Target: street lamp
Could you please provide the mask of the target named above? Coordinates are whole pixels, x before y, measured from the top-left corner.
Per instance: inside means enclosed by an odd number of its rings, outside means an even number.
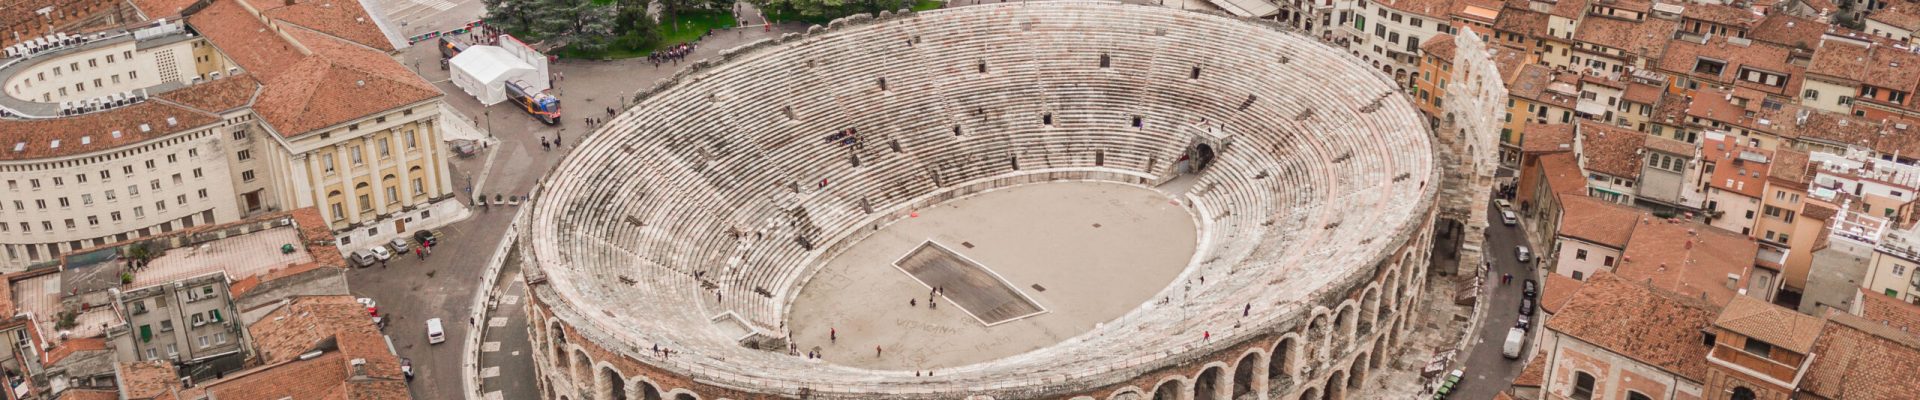
[[[490,138],[495,137],[491,130],[491,123],[492,121],[490,115],[490,106],[484,110],[485,115],[487,120],[487,132]]]

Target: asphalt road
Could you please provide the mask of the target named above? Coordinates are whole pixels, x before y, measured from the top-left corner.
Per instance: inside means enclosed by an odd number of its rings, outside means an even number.
[[[1536,259],[1540,249],[1528,244],[1520,225],[1507,226],[1500,219],[1500,211],[1497,206],[1489,204],[1489,222],[1485,251],[1493,261],[1493,271],[1487,274],[1487,282],[1483,286],[1489,293],[1482,293],[1480,300],[1487,303],[1489,307],[1466,360],[1458,368],[1463,368],[1466,378],[1455,389],[1449,398],[1477,400],[1492,399],[1496,393],[1509,388],[1513,379],[1523,369],[1534,344],[1530,339],[1519,360],[1506,359],[1501,353],[1508,331],[1517,323],[1522,295],[1522,282],[1535,276],[1535,262],[1522,264],[1516,261],[1516,246],[1526,245],[1535,252]],[[1512,284],[1502,285],[1498,282],[1503,274],[1513,274]],[[1540,312],[1536,304],[1534,312],[1536,319]]]

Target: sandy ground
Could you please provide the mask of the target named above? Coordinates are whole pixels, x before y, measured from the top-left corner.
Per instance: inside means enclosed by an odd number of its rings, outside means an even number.
[[[919,211],[919,217],[902,220],[865,239],[828,263],[798,296],[787,321],[803,353],[817,348],[828,362],[875,369],[934,370],[997,359],[1045,347],[1083,333],[1144,303],[1178,276],[1193,255],[1197,231],[1189,213],[1154,190],[1109,183],[1071,182],[1023,186],[986,193]],[[989,268],[1046,309],[1045,313],[988,327],[943,299],[938,309],[927,308],[928,289],[891,264],[925,240],[933,240]],[[829,339],[829,329],[838,330],[838,341]]]

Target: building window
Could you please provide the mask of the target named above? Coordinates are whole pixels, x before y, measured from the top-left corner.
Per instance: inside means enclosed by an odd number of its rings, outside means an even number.
[[[1754,400],[1757,398],[1757,394],[1753,390],[1743,387],[1737,387],[1732,390],[1730,400]]]
[[[246,161],[251,159],[250,150],[240,150],[236,155],[237,159],[241,161]]]
[[[1772,346],[1766,342],[1751,338],[1747,338],[1743,348],[1744,351],[1764,358],[1769,356]]]
[[[1587,251],[1583,249],[1576,249],[1576,260],[1587,260]]]
[[[250,182],[254,180],[255,176],[254,171],[250,170],[247,170],[242,172],[241,176],[244,182]]]
[[[1593,394],[1596,383],[1595,377],[1584,372],[1576,372],[1576,380],[1570,397],[1577,400],[1589,400],[1593,398]]]

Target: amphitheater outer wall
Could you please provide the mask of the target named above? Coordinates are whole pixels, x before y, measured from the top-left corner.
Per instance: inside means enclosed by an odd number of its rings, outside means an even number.
[[[871,398],[923,399],[972,397],[1002,399],[1052,398],[1067,399],[1147,399],[1163,388],[1171,387],[1176,399],[1194,399],[1197,387],[1212,386],[1220,398],[1236,398],[1245,393],[1263,399],[1347,398],[1365,376],[1396,358],[1386,354],[1413,328],[1419,294],[1424,291],[1436,214],[1433,196],[1441,176],[1438,168],[1416,177],[1422,185],[1416,214],[1377,236],[1384,245],[1370,267],[1355,267],[1317,288],[1303,300],[1256,312],[1253,325],[1212,332],[1212,342],[1136,352],[1153,354],[1128,365],[1092,365],[1093,373],[1033,379],[1029,384],[1010,385],[1000,382],[978,387],[956,384],[918,384],[893,378],[854,388],[810,386],[806,380],[781,377],[742,378],[739,374],[717,374],[664,361],[656,352],[614,337],[594,323],[574,324],[586,317],[548,282],[542,265],[531,248],[521,244],[521,262],[531,290],[527,311],[542,396],[555,399],[674,399]],[[922,202],[938,202],[1013,185],[1068,180],[1095,180],[1141,185],[1140,180],[1158,180],[1153,175],[1093,168],[1065,168],[997,176],[943,189],[922,197]],[[882,211],[847,231],[836,232],[832,246],[855,241],[853,230],[889,223],[911,207],[901,206]],[[714,64],[703,61],[669,81],[641,93],[641,98],[662,92]],[[722,62],[744,52],[775,46],[802,38],[791,35],[776,41],[765,41],[725,52]],[[833,23],[835,29],[899,16],[885,14],[879,18],[854,18]],[[1203,202],[1188,202],[1200,219],[1232,210],[1207,210]],[[1239,303],[1218,305],[1239,310]],[[1069,365],[1078,360],[1062,359],[1057,362]],[[825,31],[816,27],[808,36]]]

